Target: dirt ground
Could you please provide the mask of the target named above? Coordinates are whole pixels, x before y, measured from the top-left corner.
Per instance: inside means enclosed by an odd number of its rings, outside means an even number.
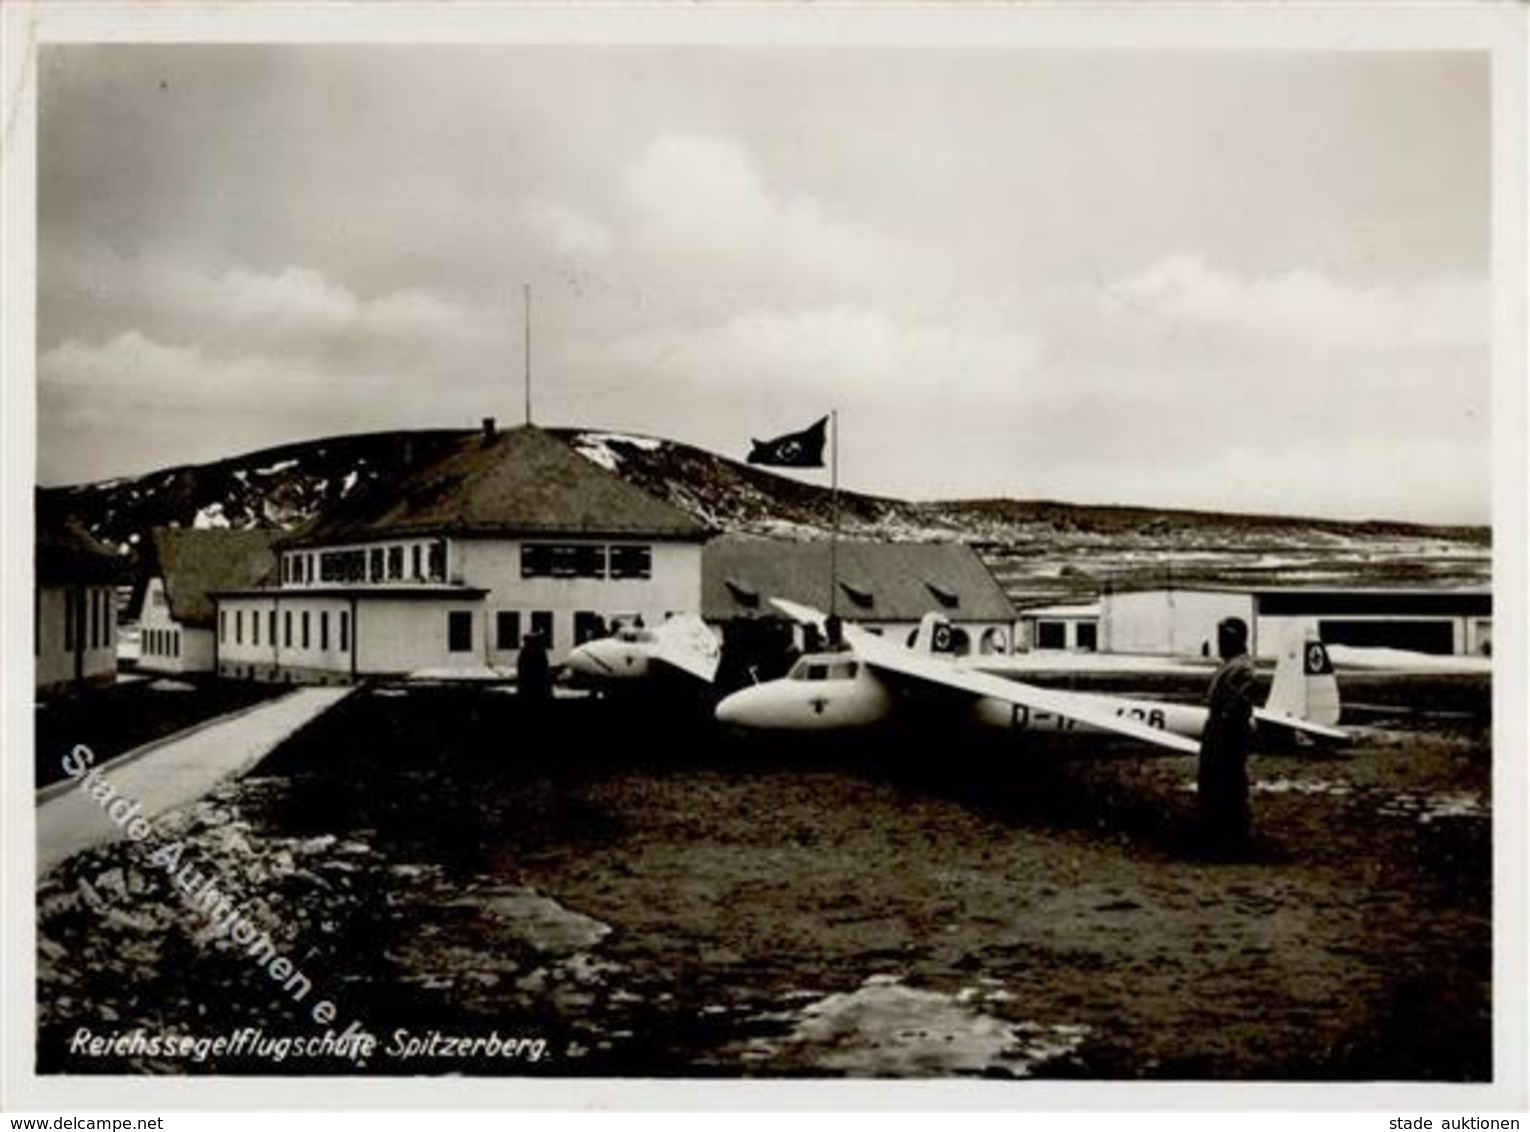
[[[535,719],[504,693],[379,689],[358,694],[287,743],[251,777],[180,813],[169,823],[331,998],[375,1034],[535,1035],[548,1043],[542,1060],[375,1057],[364,1066],[223,1059],[196,1064],[71,1056],[67,1038],[81,1026],[219,1033],[241,1024],[294,1033],[312,1024],[242,957],[212,943],[158,873],[121,845],[72,858],[39,888],[41,1071],[479,1073],[675,1076],[799,1075],[1482,1081],[1491,1079],[1491,755],[1483,687],[1410,685],[1402,696],[1367,687],[1358,741],[1348,754],[1293,753],[1254,760],[1256,847],[1241,861],[1207,860],[1194,842],[1194,759],[1145,757],[1130,746],[1071,736],[1071,747],[978,743],[964,736],[890,734],[820,745],[745,742],[688,718],[678,707],[561,701]],[[82,879],[107,901],[79,899]]]

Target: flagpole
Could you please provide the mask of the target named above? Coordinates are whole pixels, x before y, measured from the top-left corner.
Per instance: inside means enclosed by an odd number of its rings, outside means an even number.
[[[531,324],[531,289],[529,283],[523,283],[524,307],[524,367],[525,423],[528,427],[532,422]]]
[[[837,615],[837,545],[839,533],[838,467],[837,408],[830,413],[831,431],[830,439],[831,451],[831,497],[830,614]]]

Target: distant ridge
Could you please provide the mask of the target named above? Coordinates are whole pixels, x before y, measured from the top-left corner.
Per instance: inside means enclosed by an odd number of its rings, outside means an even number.
[[[1255,585],[1316,582],[1436,586],[1486,583],[1490,564],[1490,528],[1303,518],[1009,499],[914,502],[840,491],[840,524],[847,537],[897,540],[959,540],[976,546],[1017,601],[1088,598],[1108,585],[1227,583]],[[443,456],[473,429],[367,432],[291,443],[228,458],[83,485],[43,489],[47,501],[66,507],[97,538],[134,556],[156,526],[300,529],[362,487],[398,480],[411,468]],[[718,531],[800,539],[828,538],[832,520],[828,487],[800,482],[672,440],[596,430],[549,429],[584,456]]]

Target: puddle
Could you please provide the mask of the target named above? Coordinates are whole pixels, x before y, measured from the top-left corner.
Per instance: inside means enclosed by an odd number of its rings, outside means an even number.
[[[794,1011],[770,1016],[774,1020],[796,1023],[784,1038],[753,1038],[743,1057],[756,1068],[804,1068],[863,1076],[1031,1075],[1038,1066],[1074,1055],[1089,1033],[1088,1026],[1008,1022],[985,1012],[982,1007],[1010,996],[989,986],[965,988],[954,995],[908,987],[892,976],[874,976],[853,992],[830,994]]]

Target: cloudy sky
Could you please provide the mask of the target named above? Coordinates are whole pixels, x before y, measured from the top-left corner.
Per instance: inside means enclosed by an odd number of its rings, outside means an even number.
[[[522,283],[532,285],[537,422],[650,432],[742,457],[751,438],[792,431],[837,407],[844,486],[917,498],[1000,495],[1346,516],[1482,522],[1489,518],[1489,68],[1473,53],[1058,51],[977,48],[49,46],[42,51],[39,136],[39,475],[46,484],[106,477],[336,432],[518,420],[522,403]]]

